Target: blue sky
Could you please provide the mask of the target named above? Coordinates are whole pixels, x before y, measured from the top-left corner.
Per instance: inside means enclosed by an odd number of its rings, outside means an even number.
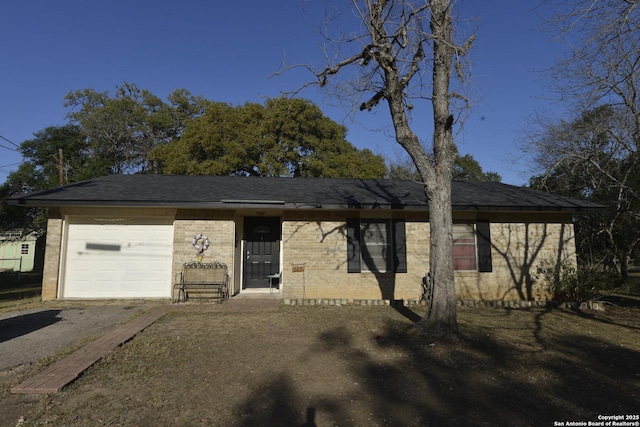
[[[211,100],[239,104],[249,101],[262,103],[265,97],[296,89],[312,77],[301,69],[273,78],[268,77],[280,68],[283,60],[288,64],[305,63],[319,66],[323,64],[322,40],[316,29],[323,23],[325,5],[345,2],[308,0],[221,2],[205,0],[109,0],[3,0],[0,4],[0,135],[18,145],[46,126],[65,124],[64,96],[70,91],[87,88],[113,93],[116,86],[128,81],[165,99],[175,89],[182,88]],[[461,16],[477,19],[470,24],[477,28],[477,42],[472,53],[472,81],[477,100],[456,141],[462,154],[471,154],[485,170],[500,172],[505,183],[524,185],[530,175],[526,160],[514,163],[519,154],[517,143],[527,118],[535,112],[556,107],[547,101],[542,71],[550,66],[561,48],[550,43],[548,34],[539,31],[539,13],[548,14],[550,5],[539,8],[539,0],[464,0],[459,4]],[[382,108],[372,113],[362,112],[350,120],[346,110],[312,87],[299,94],[318,104],[325,114],[349,128],[348,141],[395,160],[403,154],[389,131],[382,131],[389,123],[387,111]],[[11,143],[0,138],[0,183],[22,159]],[[421,139],[430,140],[428,127],[418,127]]]

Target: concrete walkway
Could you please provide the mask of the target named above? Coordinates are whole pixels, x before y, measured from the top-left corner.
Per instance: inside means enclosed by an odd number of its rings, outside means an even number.
[[[202,311],[239,312],[277,311],[281,300],[271,299],[255,299],[232,299],[220,304],[179,304],[158,306],[154,307],[124,324],[117,326],[100,338],[90,343],[39,373],[11,389],[11,393],[45,394],[58,392],[65,386],[74,380],[84,371],[107,355],[114,348],[123,344],[152,324],[169,311]]]

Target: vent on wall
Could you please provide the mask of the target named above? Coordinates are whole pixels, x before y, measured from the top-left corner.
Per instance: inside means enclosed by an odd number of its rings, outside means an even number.
[[[126,222],[130,221],[130,218],[124,217],[126,218],[92,218],[93,221],[98,222],[106,222],[113,223],[122,222]]]

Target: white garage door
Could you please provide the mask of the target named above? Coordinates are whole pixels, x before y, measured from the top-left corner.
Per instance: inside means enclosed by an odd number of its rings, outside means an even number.
[[[149,225],[148,220],[133,221],[129,219],[107,223],[69,223],[67,230],[67,245],[62,296],[68,298],[171,298],[171,278],[173,243],[173,228],[169,220],[159,221]]]

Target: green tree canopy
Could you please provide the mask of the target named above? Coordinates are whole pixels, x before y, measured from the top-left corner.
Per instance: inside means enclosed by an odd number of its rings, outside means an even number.
[[[455,160],[452,170],[452,179],[455,181],[480,182],[501,182],[502,178],[497,172],[484,172],[481,166],[469,153],[463,156],[458,155]],[[404,179],[419,180],[420,178],[415,167],[411,161],[402,161],[398,162],[391,162],[389,169],[389,177],[393,179]]]
[[[110,173],[155,172],[155,167],[150,158],[150,152],[156,145],[170,141],[180,135],[189,120],[201,114],[209,102],[200,97],[194,97],[187,90],[179,89],[170,94],[166,103],[149,91],[139,89],[135,84],[125,83],[117,88],[113,97],[107,92],[97,92],[91,88],[71,92],[65,97],[66,101],[65,106],[71,110],[67,115],[71,122],[80,125],[87,136],[92,155],[100,158],[111,165]]]
[[[387,174],[383,157],[376,155],[367,149],[359,150],[346,140],[346,128],[326,117],[316,105],[307,100],[280,98],[268,100],[265,104],[248,103],[236,107],[222,103],[211,103],[204,114],[188,123],[181,137],[157,147],[152,154],[153,160],[157,161],[162,173],[181,174],[327,177],[379,178]]]
[[[452,179],[455,181],[480,182],[501,182],[502,178],[497,172],[490,171],[484,172],[479,163],[469,153],[461,157],[460,155],[457,156],[453,166],[453,170]]]
[[[43,211],[38,209],[30,209],[25,212],[24,208],[16,208],[6,205],[6,199],[14,195],[55,187],[59,184],[60,168],[60,150],[62,150],[62,173],[63,183],[70,183],[108,174],[109,166],[100,159],[92,156],[87,143],[86,135],[78,125],[69,124],[64,126],[51,126],[34,134],[34,138],[23,142],[20,148],[24,160],[17,170],[9,174],[5,182],[0,189],[2,197],[2,203],[0,209],[0,220],[4,229],[14,229],[35,230],[43,233],[46,226],[46,218]]]

